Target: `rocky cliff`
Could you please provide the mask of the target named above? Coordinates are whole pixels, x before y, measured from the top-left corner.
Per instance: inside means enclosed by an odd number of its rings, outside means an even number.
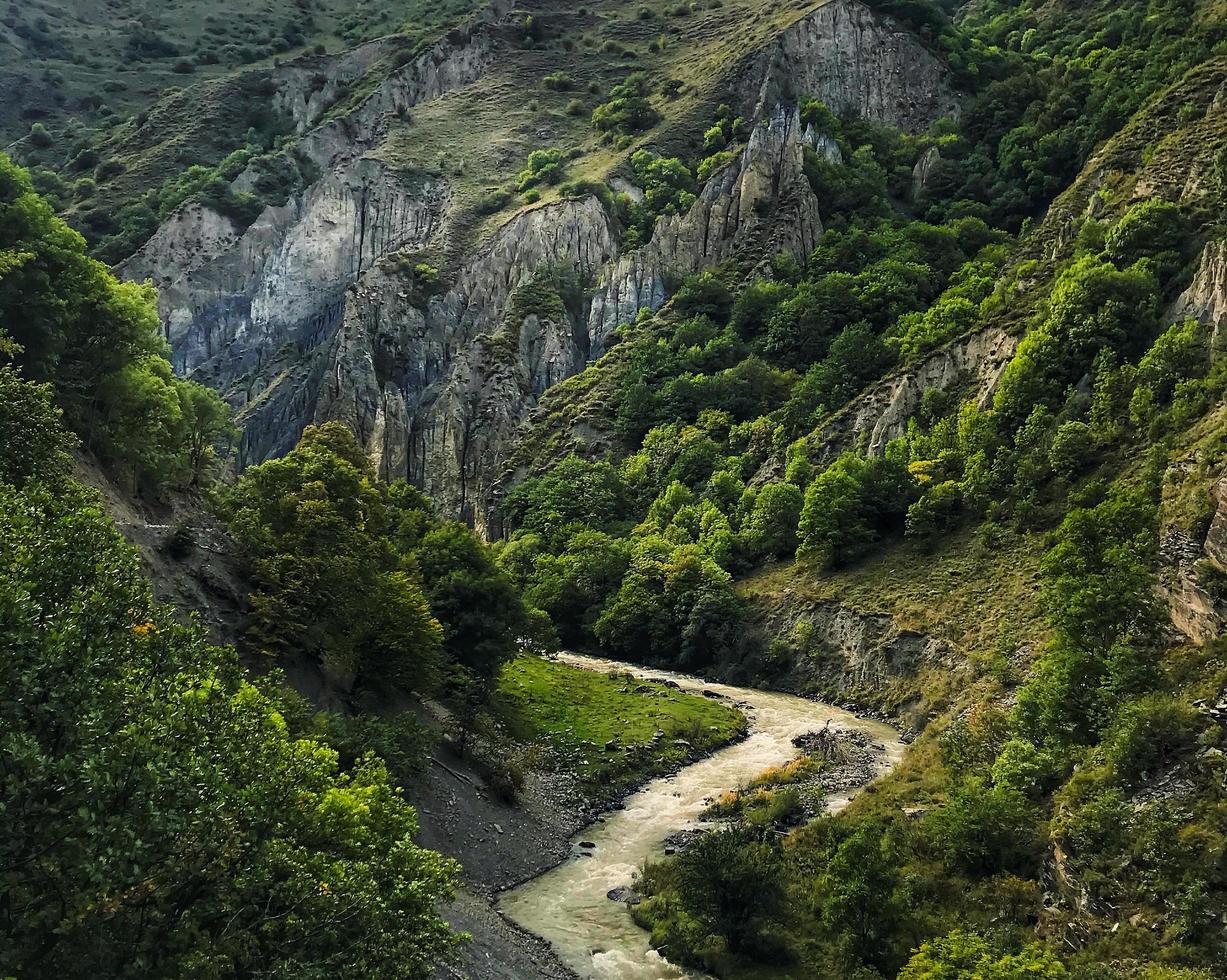
[[[389,41],[372,42],[331,60],[297,62],[276,69],[274,103],[297,131],[294,150],[320,178],[246,228],[198,203],[180,210],[122,270],[126,277],[154,280],[177,369],[219,388],[237,408],[244,432],[238,463],[245,465],[286,451],[310,421],[341,418],[357,430],[385,476],[406,476],[485,532],[498,529],[490,488],[519,426],[543,392],[602,354],[612,331],[644,309],[658,309],[683,276],[733,259],[752,264],[781,251],[803,256],[822,232],[822,207],[802,174],[805,147],[830,155],[830,140],[802,125],[794,104],[804,95],[907,129],[919,129],[956,108],[941,62],[912,36],[855,0],[829,0],[794,18],[759,53],[733,66],[730,81],[754,126],[739,156],[707,181],[690,211],[661,220],[649,244],[620,255],[617,230],[595,198],[551,202],[514,215],[444,273],[445,291],[425,297],[407,272],[416,253],[452,254],[459,212],[448,176],[396,168],[374,149],[415,108],[472,85],[510,53],[509,0],[499,0],[478,19],[399,68],[379,72],[402,57]],[[513,301],[519,292],[561,276],[570,286],[544,309]],[[234,189],[249,189],[255,177],[245,172]]]
[[[1162,530],[1160,587],[1168,605],[1173,625],[1197,644],[1219,638],[1227,628],[1227,474],[1209,478],[1207,515],[1192,523],[1172,521]],[[1191,318],[1210,326],[1208,357],[1219,357],[1227,348],[1227,242],[1219,240],[1206,244],[1192,282],[1168,312],[1172,320]],[[1170,483],[1177,486],[1187,481],[1199,489],[1194,492],[1205,501],[1205,474],[1201,472],[1218,455],[1212,452],[1197,454],[1173,466]]]
[[[890,615],[862,611],[837,601],[813,600],[787,589],[769,602],[754,604],[752,618],[742,642],[744,659],[717,668],[733,677],[746,676],[769,677],[778,688],[856,706],[887,705],[895,713],[918,694],[920,672],[931,667],[954,673],[966,668],[966,658],[949,643],[926,634],[900,627]]]
[[[604,271],[589,315],[589,331],[599,347],[617,325],[631,320],[642,309],[656,310],[668,299],[670,282],[737,256],[748,255],[766,258],[783,251],[801,257],[811,251],[822,231],[820,206],[803,173],[804,147],[817,148],[820,137],[812,128],[803,128],[798,111],[778,105],[755,128],[738,160],[708,179],[693,207],[684,214],[661,219],[649,244],[625,256]]]
[[[1172,321],[1190,317],[1208,325],[1211,329],[1210,341],[1212,353],[1217,354],[1227,351],[1227,239],[1208,242],[1203,251],[1198,268],[1189,287],[1178,299],[1169,314]]]
[[[1211,490],[1211,516],[1206,526],[1192,529],[1171,525],[1164,528],[1160,540],[1163,565],[1160,577],[1160,589],[1167,602],[1173,625],[1196,643],[1207,643],[1219,638],[1227,627],[1227,476],[1223,476]]]
[[[371,451],[384,476],[408,478],[424,488],[446,512],[458,514],[485,530],[484,490],[496,469],[496,459],[528,408],[546,387],[582,369],[593,347],[581,314],[547,301],[548,309],[525,309],[518,323],[503,318],[511,298],[553,269],[570,276],[580,288],[588,284],[616,250],[609,218],[596,198],[588,197],[544,206],[517,216],[460,272],[452,289],[425,302],[407,289],[393,262],[380,264],[350,292],[340,329],[333,340],[316,410],[317,419],[340,418],[351,425]],[[557,297],[558,286],[537,281],[540,292]]]
[[[740,109],[746,117],[760,117],[777,104],[795,104],[806,96],[819,99],[837,113],[890,123],[906,131],[923,131],[934,119],[957,114],[958,102],[946,83],[947,67],[896,22],[857,2],[837,0],[822,5],[785,31],[750,67],[739,81]]]

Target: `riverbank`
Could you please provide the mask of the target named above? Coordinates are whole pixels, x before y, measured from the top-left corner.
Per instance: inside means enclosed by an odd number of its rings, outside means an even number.
[[[514,663],[500,687],[497,722],[504,731],[498,736],[467,735],[464,749],[459,748],[458,728],[443,707],[434,705],[418,712],[432,729],[448,734],[438,742],[427,772],[408,789],[420,817],[419,843],[459,859],[464,866],[462,894],[445,911],[455,929],[472,934],[458,966],[441,970],[439,976],[478,980],[561,980],[575,975],[554,956],[547,942],[516,927],[492,908],[496,894],[541,875],[567,858],[573,838],[650,780],[679,771],[745,735],[745,719],[724,700],[682,693],[676,684],[631,678],[620,663],[599,671],[559,662]],[[513,766],[519,772],[515,781],[507,777]],[[507,791],[515,782],[514,804]]]
[[[830,726],[864,734],[880,751],[863,784],[839,788],[827,801],[828,809],[842,809],[863,786],[891,769],[903,755],[904,745],[895,729],[828,705],[785,694],[736,687],[634,666],[636,677],[677,684],[681,690],[729,699],[751,715],[749,737],[667,777],[655,779],[627,799],[621,808],[571,838],[569,855],[558,866],[501,897],[500,907],[513,922],[550,941],[562,961],[579,975],[604,980],[653,980],[690,975],[664,962],[649,945],[647,935],[635,925],[625,907],[608,899],[609,892],[630,886],[645,861],[663,857],[666,839],[683,831],[704,829],[703,813],[720,793],[736,788],[771,767],[786,764],[799,753],[794,741]],[[566,653],[565,662],[591,670],[627,669],[627,665]]]

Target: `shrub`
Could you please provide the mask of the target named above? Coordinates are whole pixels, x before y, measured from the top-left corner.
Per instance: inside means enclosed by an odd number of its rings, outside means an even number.
[[[517,187],[521,192],[541,184],[556,184],[565,176],[566,161],[561,150],[535,150],[530,153],[526,168],[521,171],[517,178]]]
[[[1120,710],[1114,723],[1105,735],[1103,746],[1105,761],[1119,781],[1127,785],[1135,783],[1167,762],[1177,753],[1193,744],[1198,719],[1195,711],[1181,701],[1164,694],[1152,694],[1128,702]]]
[[[1079,421],[1069,421],[1059,426],[1054,434],[1049,452],[1049,462],[1054,473],[1061,478],[1070,479],[1090,466],[1093,461],[1093,453],[1095,441],[1093,433],[1089,425]]]
[[[957,930],[944,937],[924,942],[899,975],[898,980],[953,980],[966,977],[978,980],[1021,980],[1024,976],[1030,980],[1064,980],[1070,974],[1053,954],[1038,944],[1030,944],[1016,954],[1005,953],[978,936]]]
[[[37,149],[47,149],[54,145],[54,139],[44,124],[40,122],[37,122],[32,125],[27,138],[31,146]]]
[[[660,115],[652,106],[648,98],[648,83],[645,75],[637,71],[610,89],[610,100],[593,110],[592,119],[594,127],[601,132],[628,135],[648,129],[659,121]]]
[[[798,556],[815,556],[823,565],[839,565],[861,554],[884,535],[902,529],[904,517],[915,492],[914,480],[901,461],[881,458],[867,459],[850,454],[844,456],[812,481],[806,492],[800,523],[801,544]]]
[[[574,79],[566,71],[558,70],[544,77],[543,81],[543,85],[547,90],[556,91],[568,91],[574,88]]]
[[[951,796],[946,805],[926,818],[925,827],[947,865],[953,869],[974,873],[996,873],[1004,871],[1026,871],[1032,868],[1037,856],[1036,815],[1025,795],[1010,786],[988,786],[981,777],[973,777],[963,781]]]

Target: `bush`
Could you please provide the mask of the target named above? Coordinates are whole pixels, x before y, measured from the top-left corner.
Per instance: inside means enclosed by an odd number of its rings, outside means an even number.
[[[1069,421],[1059,426],[1055,432],[1049,452],[1049,462],[1054,473],[1059,477],[1066,479],[1072,478],[1092,465],[1095,441],[1091,426],[1079,421]]]
[[[953,980],[973,977],[977,980],[1021,980],[1024,976],[1030,980],[1064,980],[1070,974],[1053,954],[1038,944],[1030,944],[1016,954],[1005,953],[974,934],[957,931],[941,938],[925,942],[900,973],[897,980]]]
[[[37,122],[32,125],[29,133],[27,139],[30,145],[37,149],[47,149],[54,145],[55,140],[42,122]]]
[[[730,952],[750,955],[775,950],[765,926],[780,909],[784,901],[777,850],[768,843],[760,843],[753,831],[730,829],[703,835],[677,858],[675,872],[679,899],[688,912],[708,932],[724,938]]]
[[[592,123],[597,130],[605,133],[629,135],[651,128],[661,118],[648,99],[648,83],[645,75],[637,72],[630,75],[627,79],[611,88],[609,101],[597,107],[592,113]]]
[[[1115,721],[1104,737],[1103,748],[1105,761],[1119,781],[1126,785],[1132,785],[1153,774],[1178,753],[1194,746],[1198,717],[1196,712],[1186,704],[1166,694],[1152,694],[1127,702],[1120,710]]]
[[[1037,815],[1024,794],[1009,786],[989,786],[979,776],[965,780],[955,791],[945,806],[926,817],[925,828],[949,868],[970,873],[993,874],[1005,871],[1030,872],[1038,858]]]
[[[574,88],[574,79],[566,71],[558,70],[544,77],[543,81],[543,85],[547,90],[554,91],[568,91]]]
[[[1105,239],[1105,253],[1122,270],[1142,258],[1154,259],[1159,271],[1159,278],[1164,281],[1179,268],[1187,222],[1179,205],[1159,199],[1151,199],[1131,206],[1120,219],[1108,232]]]
[[[844,456],[812,481],[806,492],[801,516],[799,556],[812,556],[825,565],[840,565],[858,556],[884,535],[903,529],[904,517],[915,493],[915,483],[905,466],[897,460],[880,458],[866,459],[850,454]]]
[[[751,555],[769,558],[784,558],[794,554],[798,546],[797,530],[804,497],[800,488],[790,483],[770,483],[763,487],[755,498],[754,507],[741,532],[742,541]]]
[[[520,172],[517,178],[517,187],[522,192],[541,184],[557,184],[565,177],[566,159],[561,150],[535,150],[530,153],[526,168]]]
[[[209,976],[221,963],[229,973],[426,975],[457,941],[435,909],[451,895],[457,865],[414,844],[418,820],[379,760],[369,756],[344,773],[332,748],[290,729],[276,702],[246,681],[235,651],[210,645],[199,627],[186,627],[153,603],[137,557],[86,490],[22,494],[0,485],[0,644],[6,652],[0,676],[0,754],[5,760],[5,832],[0,840],[0,863],[6,870],[5,969],[20,975],[119,976],[134,970],[156,977]],[[34,709],[29,698],[34,691],[55,692]]]
[[[920,498],[908,508],[906,520],[906,532],[907,536],[932,540],[956,526],[962,512],[963,503],[961,485],[954,481],[945,481],[927,489]]]

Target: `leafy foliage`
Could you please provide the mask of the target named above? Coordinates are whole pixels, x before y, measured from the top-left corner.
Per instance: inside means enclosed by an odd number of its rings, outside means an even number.
[[[251,557],[258,587],[252,598],[256,616],[251,639],[261,649],[278,656],[318,662],[341,689],[395,685],[424,692],[435,690],[453,666],[485,684],[530,628],[529,616],[517,594],[467,528],[437,522],[425,497],[404,483],[386,485],[377,480],[361,446],[342,424],[309,426],[298,446],[287,456],[249,468],[225,498],[232,531]]]
[[[611,88],[609,100],[593,109],[592,124],[600,132],[612,134],[633,134],[652,127],[660,120],[660,115],[650,102],[647,78],[643,73],[635,72]]]
[[[173,377],[151,288],[116,280],[102,264],[87,257],[83,238],[69,228],[34,191],[28,174],[0,155],[0,317],[19,367],[33,381],[50,383],[69,425],[81,436],[86,447],[155,484],[196,483],[207,474],[217,446],[230,432],[229,411],[214,393],[192,382]]]
[[[17,974],[55,972],[68,977],[132,972],[154,977],[219,977],[267,971],[300,978],[350,971],[425,978],[456,942],[434,905],[451,894],[455,864],[412,843],[417,816],[391,784],[384,764],[368,754],[342,772],[333,749],[290,731],[275,701],[245,681],[233,650],[210,647],[197,626],[184,627],[152,603],[137,560],[89,492],[69,485],[53,492],[35,483],[23,490],[0,484],[0,637],[6,652],[0,671],[0,751],[5,759],[3,864],[6,870],[0,925],[6,938],[0,966]],[[14,460],[5,452],[5,477],[14,472]]]

